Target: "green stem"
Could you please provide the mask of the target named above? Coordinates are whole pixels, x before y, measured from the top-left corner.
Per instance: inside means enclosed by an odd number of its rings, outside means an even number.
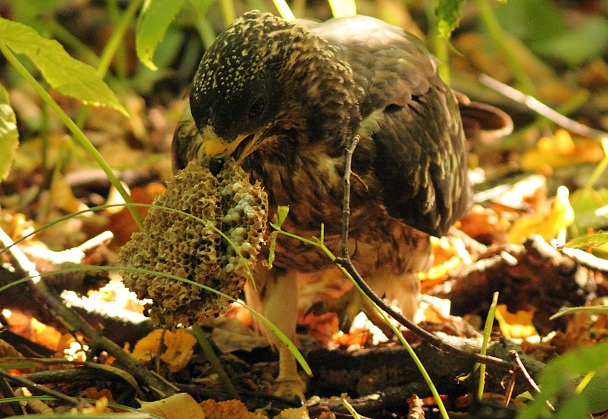
[[[208,49],[212,44],[217,36],[211,24],[208,19],[204,18],[200,22],[197,26],[197,29],[200,36],[205,49]]]
[[[338,263],[335,264],[339,269],[353,284],[364,298],[372,305],[404,347],[422,375],[430,390],[437,404],[441,414],[444,419],[448,419],[449,416],[438,392],[429,374],[409,343],[403,336],[403,334],[390,322],[385,312],[365,293],[347,270],[347,269]],[[280,229],[280,226],[277,230],[279,233],[301,241],[304,243],[312,245],[322,250],[332,261],[336,261],[336,257],[326,245],[320,240],[310,240],[293,234]]]
[[[273,0],[274,4],[282,18],[286,20],[293,20],[296,18],[295,17],[291,9],[285,0]]]
[[[199,323],[195,322],[192,326],[192,331],[203,351],[213,370],[218,374],[218,377],[224,389],[232,399],[239,399],[236,389],[222,366],[218,357],[213,349],[207,336],[203,331]]]
[[[355,410],[349,402],[344,398],[343,397],[342,402],[343,406],[346,408],[353,417],[355,419],[361,419],[361,417]]]
[[[88,153],[92,156],[111,182],[115,187],[125,202],[132,203],[131,199],[119,180],[94,146],[88,139],[77,125],[70,118],[50,95],[36,80],[27,70],[4,43],[0,41],[0,50],[9,62],[34,89],[48,106],[52,109],[72,133],[74,137]],[[143,220],[140,214],[135,207],[128,207],[139,228],[143,230]]]
[[[233,0],[220,0],[220,5],[221,7],[225,25],[226,26],[230,25],[236,18],[236,13]]]
[[[337,264],[338,268],[342,271],[358,290],[374,308],[398,339],[417,367],[430,390],[436,402],[442,418],[449,419],[449,416],[439,393],[425,367],[409,343],[404,337],[402,333],[389,320],[387,315],[380,308],[360,287],[343,266]],[[332,254],[335,261],[335,257],[327,247],[324,244],[320,247],[327,253]]]
[[[595,168],[592,174],[584,187],[591,189],[593,186],[605,171],[608,167],[608,138],[602,138],[601,143],[602,141],[602,147],[604,152],[604,156],[602,160],[598,164]]]
[[[135,0],[130,2],[128,7],[122,15],[121,19],[118,21],[110,39],[105,46],[101,56],[97,61],[96,72],[101,79],[105,78],[112,60],[120,48],[123,48],[123,41],[124,35],[129,24],[133,19],[143,0]],[[76,123],[79,127],[83,127],[88,111],[88,106],[84,106],[79,109],[76,118]]]
[[[446,84],[450,85],[450,69],[449,64],[448,43],[448,39],[436,33],[435,38],[435,54],[439,62],[439,73],[442,79]]]
[[[49,115],[48,106],[43,106],[41,110],[42,122],[41,126],[42,148],[41,168],[45,177],[45,179],[49,169],[48,164],[49,158],[49,130],[50,120]]]
[[[483,22],[487,29],[494,44],[504,57],[516,80],[521,85],[520,89],[527,94],[533,94],[535,90],[533,83],[525,72],[512,52],[508,47],[507,36],[503,30],[497,18],[489,4],[489,0],[475,0]]]
[[[497,305],[499,293],[495,292],[493,296],[492,302],[488,313],[484,327],[482,344],[481,351],[481,355],[486,355],[488,343],[489,343]],[[485,386],[485,380],[486,364],[478,364],[480,371],[480,376],[477,396],[478,400],[482,400]]]
[[[109,0],[106,7],[113,29],[112,34],[120,31],[124,34],[121,37],[123,40],[127,25],[128,26],[132,19],[127,20],[121,19],[121,13],[117,0]],[[122,83],[127,79],[127,74],[126,51],[124,42],[120,42],[113,54],[114,63],[115,65],[114,70],[118,78]],[[123,15],[127,15],[130,13],[126,13]]]
[[[124,36],[129,24],[133,19],[137,11],[138,11],[143,0],[134,0],[130,2],[128,7],[123,14],[112,34],[101,55],[99,63],[96,69],[97,74],[102,78],[104,78],[112,60],[118,49],[122,44]]]

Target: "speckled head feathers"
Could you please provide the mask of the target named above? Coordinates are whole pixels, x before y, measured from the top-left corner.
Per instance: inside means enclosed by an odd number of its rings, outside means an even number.
[[[294,25],[268,13],[262,14],[256,10],[247,13],[232,23],[217,39],[203,57],[193,83],[191,96],[196,97],[202,92],[223,87],[227,94],[233,93],[250,81],[262,70],[270,55],[278,56],[279,50],[288,45],[288,38],[294,29]]]
[[[283,64],[288,53],[302,37],[305,29],[271,14],[253,11],[245,14],[230,25],[216,40],[203,56],[192,85],[191,94],[192,112],[199,126],[210,123],[216,125],[228,119],[229,115],[217,114],[223,108],[222,104],[228,104],[237,113],[239,105],[246,105],[248,97],[258,91],[264,91],[273,87],[270,82]]]
[[[268,124],[280,125],[283,121],[278,113],[287,108],[305,109],[292,119],[306,119],[308,115],[334,112],[318,108],[331,101],[340,106],[354,102],[346,90],[352,88],[352,73],[350,67],[342,61],[336,48],[312,33],[302,25],[284,20],[271,14],[254,11],[245,14],[230,25],[216,40],[203,56],[191,88],[190,101],[193,117],[199,129],[212,125],[214,133],[228,143],[238,135],[249,134],[266,129],[275,136],[277,129],[269,129]],[[267,115],[257,121],[255,127],[246,117],[254,102],[261,97],[265,100]],[[334,92],[333,96],[326,95],[328,88]],[[347,112],[353,110],[346,106]],[[336,133],[327,133],[335,137]],[[279,129],[285,128],[284,124]]]

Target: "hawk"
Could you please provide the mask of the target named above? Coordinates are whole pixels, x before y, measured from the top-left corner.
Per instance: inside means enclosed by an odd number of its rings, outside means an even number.
[[[464,134],[457,98],[437,74],[436,61],[414,35],[376,19],[362,16],[332,19],[324,23],[285,20],[256,10],[243,15],[221,33],[202,58],[190,89],[191,119],[177,128],[172,147],[174,169],[179,170],[195,157],[210,157],[210,170],[218,170],[224,158],[233,157],[254,180],[259,180],[268,194],[270,220],[278,206],[290,206],[283,229],[303,237],[318,236],[323,224],[325,243],[337,256],[340,250],[345,151],[356,136],[360,139],[352,160],[351,204],[349,250],[353,263],[376,293],[396,302],[405,316],[413,317],[419,303],[419,272],[428,268],[431,257],[430,235],[440,236],[469,209],[470,197]],[[246,286],[246,301],[293,339],[295,335],[298,297],[297,282],[300,277],[321,275],[334,265],[319,249],[280,234],[272,270],[260,261],[255,270],[256,284]],[[280,352],[279,394],[301,394],[304,388],[294,358],[282,343],[266,332]],[[343,326],[359,311],[360,301],[356,291],[349,291],[336,302],[315,307],[318,311],[340,309]]]

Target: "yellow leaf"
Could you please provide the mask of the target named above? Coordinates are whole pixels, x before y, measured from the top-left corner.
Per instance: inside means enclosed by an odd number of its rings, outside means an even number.
[[[309,419],[309,415],[306,407],[304,406],[298,408],[293,408],[285,409],[277,416],[273,419]]]
[[[513,314],[507,311],[506,305],[498,305],[495,314],[497,320],[502,334],[508,338],[524,338],[539,335],[532,323],[533,312],[523,311],[518,311],[517,313]]]
[[[557,195],[549,213],[536,214],[522,217],[514,223],[509,232],[510,241],[514,243],[521,243],[528,237],[532,235],[540,235],[547,241],[558,236],[561,229],[570,226],[574,220],[574,212],[569,201],[569,190],[564,186],[560,186],[557,191]]]
[[[536,148],[526,152],[522,158],[521,164],[524,169],[533,171],[544,170],[585,162],[599,162],[603,157],[603,152],[599,143],[595,139],[578,138],[575,142],[567,131],[559,129],[553,137],[544,137],[539,140]]]
[[[205,419],[205,415],[201,407],[191,396],[186,393],[179,393],[164,399],[152,402],[141,402],[142,406],[139,410],[143,412],[148,413],[167,419]]]
[[[161,360],[168,364],[170,372],[176,372],[182,369],[187,365],[193,354],[193,347],[197,340],[188,332],[182,329],[179,329],[174,333],[165,330],[164,339],[165,350],[160,355]],[[152,332],[136,344],[132,355],[136,358],[142,361],[150,361],[159,354],[160,343],[163,330],[157,329]]]

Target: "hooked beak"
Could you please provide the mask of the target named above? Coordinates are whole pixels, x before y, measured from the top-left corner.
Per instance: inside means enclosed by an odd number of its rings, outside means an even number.
[[[246,156],[250,154],[255,149],[255,138],[253,134],[247,135],[243,134],[238,136],[231,142],[227,142],[223,139],[217,136],[211,127],[206,127],[200,132],[204,142],[206,155],[211,158],[217,160],[222,159],[222,160],[230,156],[234,157],[236,161],[240,164]]]

